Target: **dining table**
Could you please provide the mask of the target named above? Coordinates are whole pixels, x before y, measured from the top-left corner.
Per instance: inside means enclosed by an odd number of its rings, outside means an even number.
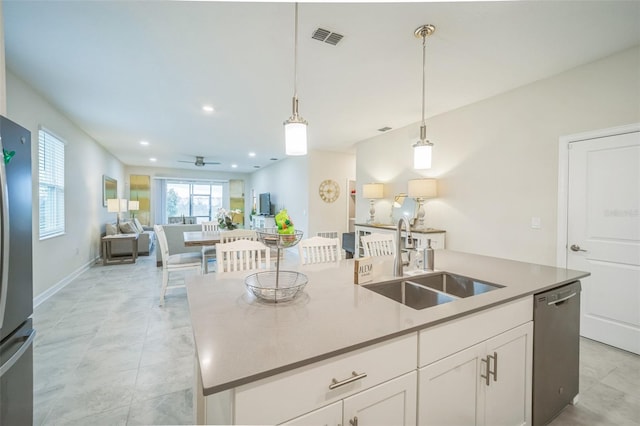
[[[213,246],[221,242],[221,233],[225,231],[185,231],[183,233],[184,245],[188,247],[201,246]]]

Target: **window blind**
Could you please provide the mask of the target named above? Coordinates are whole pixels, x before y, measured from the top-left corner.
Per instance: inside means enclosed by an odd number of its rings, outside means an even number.
[[[64,192],[65,188],[64,175],[64,160],[65,154],[64,149],[65,143],[55,136],[43,129],[39,129],[39,238],[42,239],[62,234],[65,232]]]

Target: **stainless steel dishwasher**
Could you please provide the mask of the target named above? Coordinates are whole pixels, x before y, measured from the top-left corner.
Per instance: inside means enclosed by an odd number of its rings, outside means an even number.
[[[580,294],[581,288],[580,281],[574,282],[534,296],[533,381],[532,421],[534,426],[545,425],[558,415],[565,406],[577,402],[577,397],[579,390],[579,339],[580,317]]]

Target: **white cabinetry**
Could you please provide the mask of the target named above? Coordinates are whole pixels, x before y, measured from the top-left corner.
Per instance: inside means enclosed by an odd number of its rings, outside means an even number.
[[[531,423],[532,334],[533,324],[530,317],[530,297],[470,319],[464,319],[452,328],[446,325],[432,333],[428,330],[420,334],[420,340],[452,333],[465,328],[473,328],[469,320],[480,324],[479,328],[487,330],[489,335],[495,332],[496,327],[502,327],[505,331],[444,357],[437,353],[427,354],[425,360],[440,359],[419,369],[418,425],[526,425]]]
[[[361,349],[240,386],[234,389],[205,397],[203,418],[197,417],[198,423],[247,424],[278,424],[289,421],[293,424],[312,423],[329,424],[335,413],[334,403],[339,402],[341,415],[343,411],[352,417],[361,416],[368,418],[393,407],[405,407],[402,413],[388,413],[398,419],[407,419],[408,424],[415,424],[416,398],[417,333],[411,333]]]
[[[403,425],[407,426],[416,424],[416,406],[417,386],[416,382],[417,374],[415,371],[358,393],[341,401],[314,411],[285,423],[287,425],[329,425],[333,426],[346,425]]]

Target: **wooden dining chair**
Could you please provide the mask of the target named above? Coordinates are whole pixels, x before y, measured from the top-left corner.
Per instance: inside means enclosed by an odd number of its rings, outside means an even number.
[[[266,270],[270,269],[270,249],[261,242],[242,239],[238,240],[226,243],[220,243],[216,245],[217,259],[217,274],[221,274],[229,272],[252,270]]]
[[[186,253],[182,253],[171,255],[169,253],[168,245],[163,225],[155,225],[154,229],[161,253],[163,274],[161,291],[160,296],[160,306],[164,305],[164,301],[165,295],[168,289],[185,287],[184,276],[181,284],[169,286],[169,282],[170,274],[174,272],[183,272],[194,271],[198,274],[202,274],[202,258],[200,254],[196,252]]]
[[[395,239],[392,234],[380,233],[373,233],[361,237],[361,241],[364,251],[364,256],[368,257],[371,256],[378,256],[395,255]]]
[[[215,246],[202,246],[202,259],[205,275],[209,271],[208,267],[209,259],[216,259],[216,250]],[[204,232],[215,232],[219,231],[219,225],[217,221],[208,221],[201,223],[203,233]]]
[[[327,238],[317,236],[301,240],[298,244],[299,255],[301,264],[330,263],[336,263],[340,261],[341,255],[340,243],[338,238]]]
[[[257,234],[255,230],[240,229],[232,230],[221,232],[221,243],[226,243],[235,241],[240,240],[246,240],[257,241]]]

